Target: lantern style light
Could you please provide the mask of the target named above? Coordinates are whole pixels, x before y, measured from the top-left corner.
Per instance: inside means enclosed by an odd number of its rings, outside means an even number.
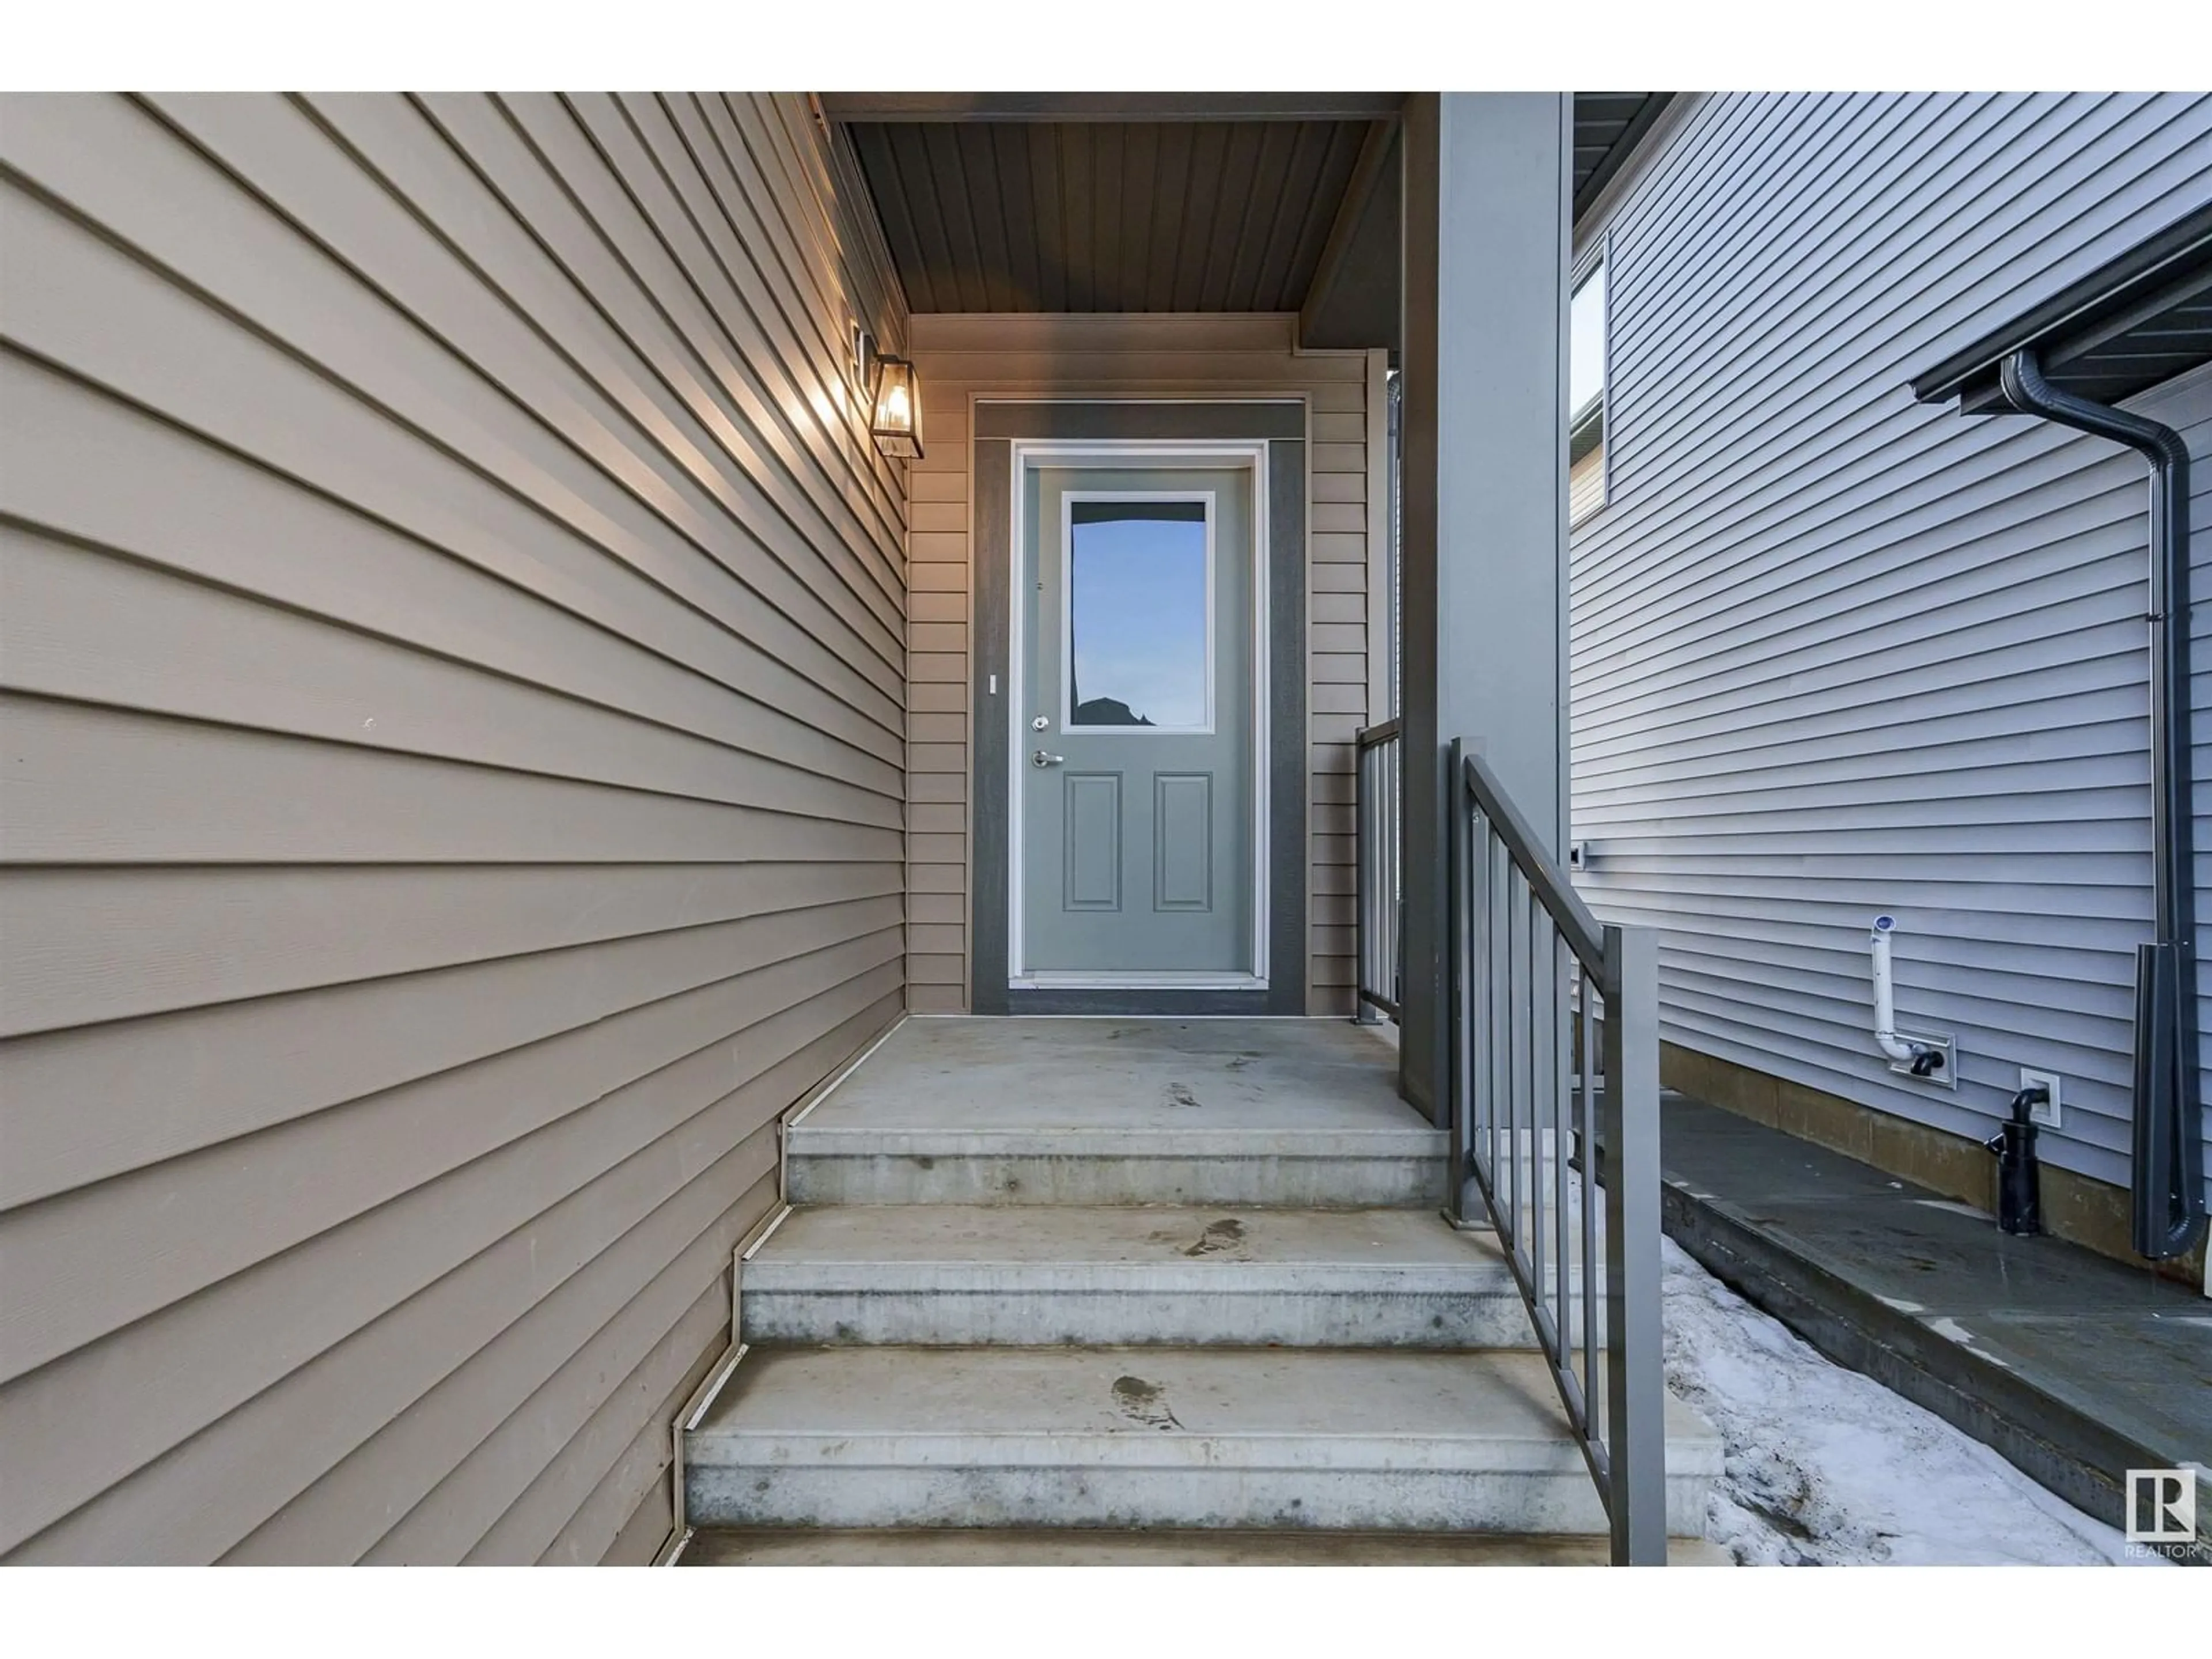
[[[888,458],[915,460],[922,456],[919,390],[912,363],[897,356],[882,356],[876,358],[876,382],[871,432],[879,449]]]

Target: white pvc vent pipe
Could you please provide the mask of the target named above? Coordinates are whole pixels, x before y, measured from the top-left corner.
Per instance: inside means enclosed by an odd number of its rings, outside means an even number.
[[[1875,1039],[1885,1054],[1893,1061],[1909,1064],[1919,1056],[1921,1047],[1899,1040],[1895,1030],[1893,981],[1891,958],[1891,942],[1895,923],[1893,916],[1883,915],[1875,917],[1870,941],[1875,1009]]]

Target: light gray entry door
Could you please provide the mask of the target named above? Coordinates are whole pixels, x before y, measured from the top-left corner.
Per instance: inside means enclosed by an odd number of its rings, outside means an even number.
[[[1024,470],[1022,663],[1018,670],[1022,920],[1019,976],[1103,975],[1128,983],[1155,974],[1168,984],[1194,975],[1254,974],[1254,640],[1252,474],[1243,470],[1063,465]]]

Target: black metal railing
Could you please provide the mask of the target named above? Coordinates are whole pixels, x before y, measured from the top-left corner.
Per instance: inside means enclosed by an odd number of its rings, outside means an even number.
[[[1402,746],[1400,720],[1393,719],[1358,732],[1355,809],[1357,889],[1355,916],[1358,982],[1354,1016],[1361,1023],[1376,1024],[1380,1017],[1398,1020],[1403,966],[1401,854]]]
[[[1615,1564],[1664,1564],[1667,1536],[1664,1395],[1662,1357],[1656,944],[1648,930],[1599,924],[1541,846],[1480,754],[1455,741],[1451,753],[1450,1080],[1454,1213],[1494,1224],[1609,1519]]]

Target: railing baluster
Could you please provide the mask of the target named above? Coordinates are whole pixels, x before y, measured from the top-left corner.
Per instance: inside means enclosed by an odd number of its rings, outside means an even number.
[[[1486,821],[1478,817],[1474,819],[1477,836],[1471,855],[1480,860],[1480,890],[1481,894],[1481,931],[1467,946],[1471,961],[1480,953],[1480,966],[1476,970],[1482,995],[1480,1047],[1470,1063],[1478,1079],[1482,1113],[1480,1123],[1480,1157],[1486,1185],[1495,1182],[1495,1046],[1492,1018],[1494,1005],[1494,955],[1489,945],[1495,929],[1494,866]]]
[[[1376,987],[1395,1007],[1400,1005],[1401,993],[1397,973],[1400,910],[1396,901],[1400,848],[1396,821],[1398,780],[1397,746],[1395,743],[1377,750],[1376,766],[1381,797],[1377,803],[1378,833],[1381,838],[1381,872],[1376,912],[1379,939],[1374,972]]]
[[[1532,886],[1528,898],[1528,979],[1530,986],[1531,1157],[1530,1214],[1532,1278],[1540,1294],[1548,1293],[1546,1200],[1546,1137],[1550,1119],[1551,1085],[1554,1069],[1552,1043],[1558,988],[1556,977],[1538,973],[1539,951],[1548,937],[1548,919]]]
[[[1555,926],[1551,937],[1553,979],[1559,988],[1559,1025],[1553,1035],[1553,1097],[1551,1124],[1554,1191],[1555,1261],[1554,1303],[1556,1328],[1564,1334],[1571,1330],[1570,1297],[1572,1270],[1569,1220],[1569,1114],[1572,1100],[1570,1081],[1575,1024],[1573,1006],[1573,958]]]
[[[1516,873],[1512,921],[1506,942],[1515,978],[1527,985],[1521,1000],[1516,1003],[1512,1056],[1514,1108],[1513,1158],[1516,1231],[1523,1270],[1533,1274],[1528,1180],[1529,1159],[1528,1135],[1533,1114],[1532,1074],[1528,1059],[1533,1044],[1534,987],[1527,982],[1527,942],[1529,896]]]
[[[1371,1019],[1377,1012],[1365,999],[1366,993],[1389,989],[1381,973],[1381,947],[1383,942],[1385,904],[1382,901],[1383,850],[1381,797],[1384,783],[1382,751],[1377,748],[1360,750],[1362,795],[1359,831],[1362,836],[1360,880],[1363,884],[1358,907],[1362,950],[1359,981],[1361,1018]]]
[[[1399,971],[1402,939],[1400,876],[1402,844],[1401,833],[1402,760],[1401,745],[1395,740],[1381,749],[1379,766],[1384,793],[1378,808],[1382,827],[1385,879],[1381,891],[1379,908],[1383,925],[1384,945],[1376,965],[1377,981],[1395,1008],[1402,1004],[1402,991]]]
[[[1513,1254],[1525,1255],[1525,1232],[1521,1200],[1519,1118],[1522,1097],[1517,1066],[1525,1018],[1515,1010],[1525,1010],[1525,999],[1516,1002],[1512,994],[1518,976],[1516,939],[1523,910],[1516,896],[1517,872],[1501,843],[1500,850],[1505,910],[1499,944],[1508,994],[1503,1060],[1504,1091],[1505,1206],[1512,1219]]]
[[[1458,984],[1450,990],[1455,1024],[1450,1036],[1451,1085],[1455,1104],[1448,1193],[1452,1216],[1462,1222],[1473,1220],[1468,1192],[1479,1162],[1486,1096],[1474,1055],[1476,1038],[1475,1008],[1482,1005],[1486,1020],[1487,989],[1484,966],[1474,957],[1474,942],[1483,936],[1487,926],[1487,894],[1477,892],[1474,860],[1477,849],[1485,847],[1479,827],[1462,814],[1455,816],[1449,845],[1455,919],[1468,930],[1449,942],[1449,959]]]
[[[1362,757],[1372,786],[1365,805],[1368,816],[1369,855],[1373,884],[1363,898],[1361,907],[1369,953],[1363,970],[1362,988],[1389,993],[1392,988],[1383,973],[1382,949],[1387,933],[1388,907],[1382,879],[1390,849],[1383,831],[1385,792],[1389,788],[1385,762],[1386,748],[1366,750]]]
[[[1525,1269],[1533,1272],[1528,1259],[1533,1241],[1529,1194],[1534,1108],[1532,1056],[1535,988],[1528,974],[1528,926],[1533,894],[1516,877],[1516,895],[1507,946],[1515,975],[1525,986],[1515,1022],[1512,1060],[1513,1073],[1515,1206],[1516,1235]]]
[[[1578,1182],[1581,1206],[1583,1392],[1585,1402],[1594,1413],[1597,1407],[1596,1356],[1601,1340],[1597,1304],[1599,1278],[1595,1171],[1597,1152],[1595,1102],[1598,1083],[1595,1032],[1598,1016],[1598,988],[1586,963],[1581,972],[1583,1011],[1580,1063],[1581,1079],[1578,1145],[1582,1168]]]
[[[1486,1170],[1494,1166],[1493,1128],[1494,1092],[1491,1066],[1493,1047],[1491,1021],[1492,1008],[1492,964],[1486,944],[1493,925],[1490,844],[1486,821],[1475,819],[1467,854],[1467,879],[1470,893],[1479,893],[1480,931],[1465,944],[1463,953],[1480,998],[1481,1034],[1480,1045],[1471,1047],[1468,1060],[1471,1093],[1477,1112],[1470,1148],[1481,1160]],[[1470,1019],[1470,1042],[1475,1030]]]
[[[1396,1022],[1401,1018],[1401,914],[1402,741],[1401,723],[1395,719],[1358,732],[1355,746],[1355,937],[1356,983],[1353,1018],[1370,1024],[1377,1013]]]
[[[1493,1171],[1499,1170],[1500,1123],[1504,1121],[1505,1136],[1510,1137],[1510,1103],[1508,1048],[1510,1044],[1510,1007],[1503,971],[1506,960],[1502,937],[1510,923],[1500,919],[1509,917],[1510,862],[1503,857],[1503,845],[1493,838],[1486,843],[1485,857],[1488,885],[1491,895],[1488,937],[1483,941],[1492,994],[1486,1067],[1491,1085],[1490,1165]],[[1510,1250],[1514,1230],[1514,1220],[1509,1205],[1492,1218]],[[1503,1178],[1510,1184],[1510,1170]],[[1510,1138],[1503,1142],[1510,1150]]]
[[[1363,906],[1369,928],[1370,955],[1364,978],[1366,988],[1387,991],[1389,988],[1382,975],[1380,948],[1387,910],[1387,890],[1382,880],[1390,851],[1382,829],[1385,815],[1384,793],[1388,787],[1387,749],[1376,748],[1364,751],[1363,761],[1371,781],[1370,798],[1367,804],[1375,884]]]
[[[1363,747],[1356,749],[1354,787],[1356,890],[1354,908],[1356,974],[1353,1018],[1359,1024],[1369,1019],[1369,1007],[1364,994],[1373,983],[1371,949],[1373,944],[1369,914],[1373,906],[1375,838],[1370,830],[1374,793],[1370,750]]]

